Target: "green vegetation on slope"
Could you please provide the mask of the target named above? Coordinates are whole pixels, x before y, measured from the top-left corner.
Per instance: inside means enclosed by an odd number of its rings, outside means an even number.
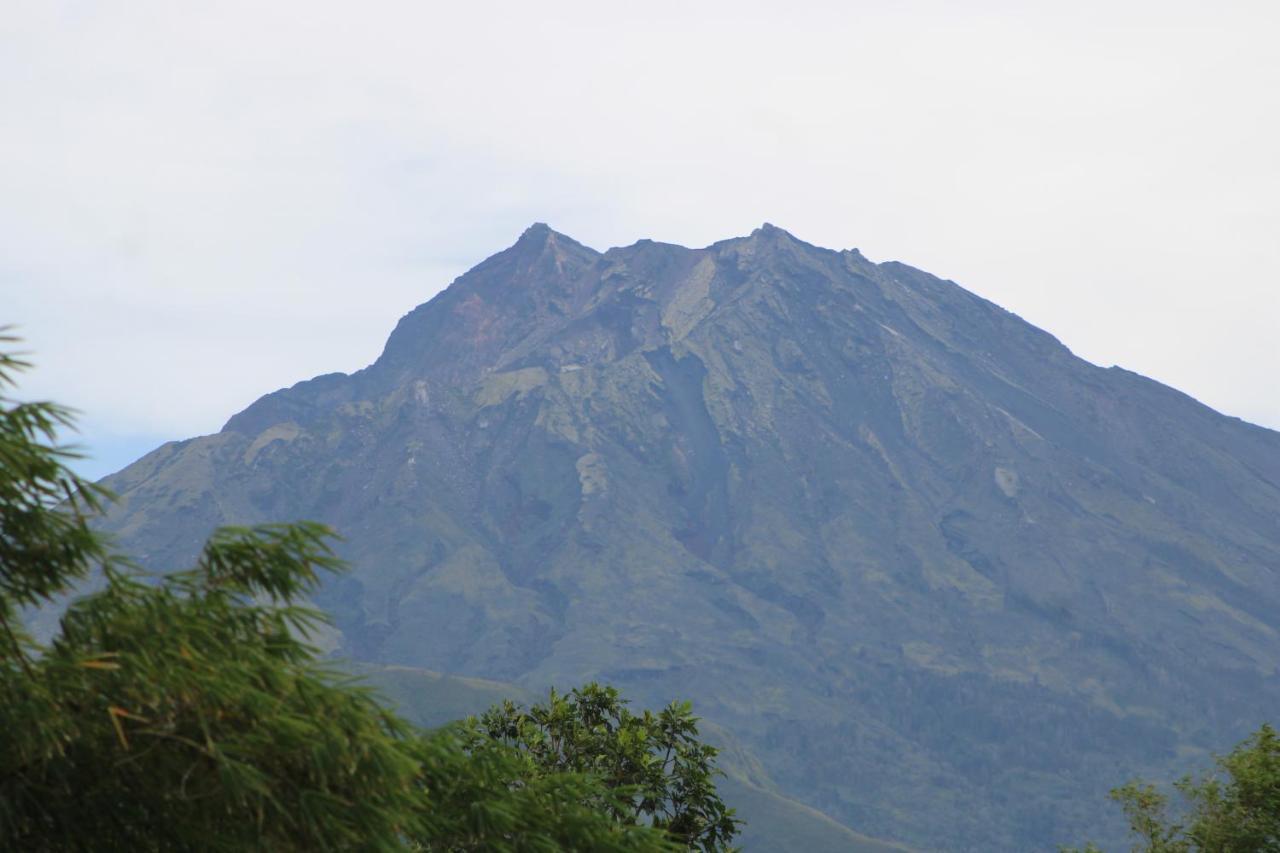
[[[846,853],[912,853],[908,847],[859,834],[818,811],[777,793],[755,786],[730,772],[718,785],[727,801],[733,803],[736,811],[749,819],[742,840],[743,850],[775,853],[813,853],[817,851],[842,851]]]
[[[398,713],[422,727],[435,728],[479,714],[488,708],[508,700],[520,702],[528,701],[530,697],[522,688],[509,683],[447,675],[411,667],[344,662],[344,666],[376,688],[379,694],[392,702]]]

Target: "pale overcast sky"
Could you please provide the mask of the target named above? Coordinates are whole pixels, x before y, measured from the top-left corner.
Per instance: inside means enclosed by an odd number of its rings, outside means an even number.
[[[0,19],[0,322],[18,323],[39,363],[23,390],[79,406],[96,475],[119,467],[164,440],[211,432],[259,395],[323,372],[356,370],[375,358],[397,318],[539,220],[600,249],[645,237],[698,246],[772,222],[813,243],[906,262],[958,282],[1052,332],[1085,359],[1139,370],[1232,415],[1280,428],[1280,2],[715,2],[573,3],[6,1]]]

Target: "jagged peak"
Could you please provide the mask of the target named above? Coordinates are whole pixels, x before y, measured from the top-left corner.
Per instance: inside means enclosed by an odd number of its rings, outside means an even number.
[[[765,222],[751,233],[751,237],[783,237],[795,240],[796,238],[789,232],[769,222]]]
[[[544,222],[534,222],[522,232],[517,240],[505,249],[487,258],[455,280],[450,290],[460,287],[464,290],[491,275],[495,270],[514,265],[514,269],[523,270],[516,277],[522,279],[533,269],[553,270],[557,273],[591,264],[601,256],[599,252],[552,228]],[[506,275],[517,275],[509,269]]]
[[[746,236],[727,239],[713,244],[710,248],[727,248],[755,253],[763,250],[770,253],[779,249],[809,253],[840,254],[834,250],[813,244],[799,238],[790,232],[769,222],[765,222]]]
[[[556,233],[549,225],[543,222],[534,222],[524,230],[518,239],[516,244],[534,242],[539,243],[543,243],[550,239],[553,239]]]
[[[570,237],[553,229],[547,224],[543,222],[534,222],[522,232],[519,238],[511,248],[524,252],[548,249],[557,250],[570,249],[583,250],[592,254],[600,254],[593,249],[582,244]]]

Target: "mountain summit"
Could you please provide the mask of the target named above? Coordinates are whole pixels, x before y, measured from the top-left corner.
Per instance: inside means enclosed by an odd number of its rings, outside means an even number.
[[[686,697],[750,755],[752,782],[797,798],[858,830],[934,849],[1018,851],[1116,835],[1104,791],[1131,776],[1177,772],[1236,741],[1280,706],[1280,435],[1225,416],[1140,375],[1085,363],[1050,335],[952,283],[904,265],[811,246],[772,226],[698,250],[648,241],[599,253],[540,223],[400,320],[376,363],[352,375],[326,375],[266,396],[230,419],[220,434],[164,445],[106,482],[122,496],[105,524],[156,567],[182,565],[215,526],[312,517],[339,529],[354,572],[329,584],[318,603],[335,615],[342,655],[512,681],[533,688],[599,677],[644,702]]]

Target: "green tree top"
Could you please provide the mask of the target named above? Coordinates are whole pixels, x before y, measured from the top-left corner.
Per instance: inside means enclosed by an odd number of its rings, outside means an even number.
[[[565,695],[552,690],[547,702],[523,710],[509,701],[468,722],[473,734],[513,746],[525,757],[528,777],[536,778],[568,772],[589,774],[601,780],[613,796],[597,805],[625,825],[652,825],[686,848],[708,851],[727,850],[742,824],[716,794],[714,760],[717,750],[698,741],[697,720],[689,703],[673,703],[658,712],[631,713],[615,688],[590,683]]]
[[[1173,785],[1184,801],[1185,808],[1179,816],[1171,816],[1169,797],[1148,783],[1134,781],[1113,790],[1110,796],[1121,804],[1136,840],[1132,849],[1144,853],[1280,853],[1280,735],[1266,723],[1229,754],[1217,759],[1217,771],[1198,778],[1186,776]],[[1094,845],[1088,845],[1085,852],[1098,850]]]

